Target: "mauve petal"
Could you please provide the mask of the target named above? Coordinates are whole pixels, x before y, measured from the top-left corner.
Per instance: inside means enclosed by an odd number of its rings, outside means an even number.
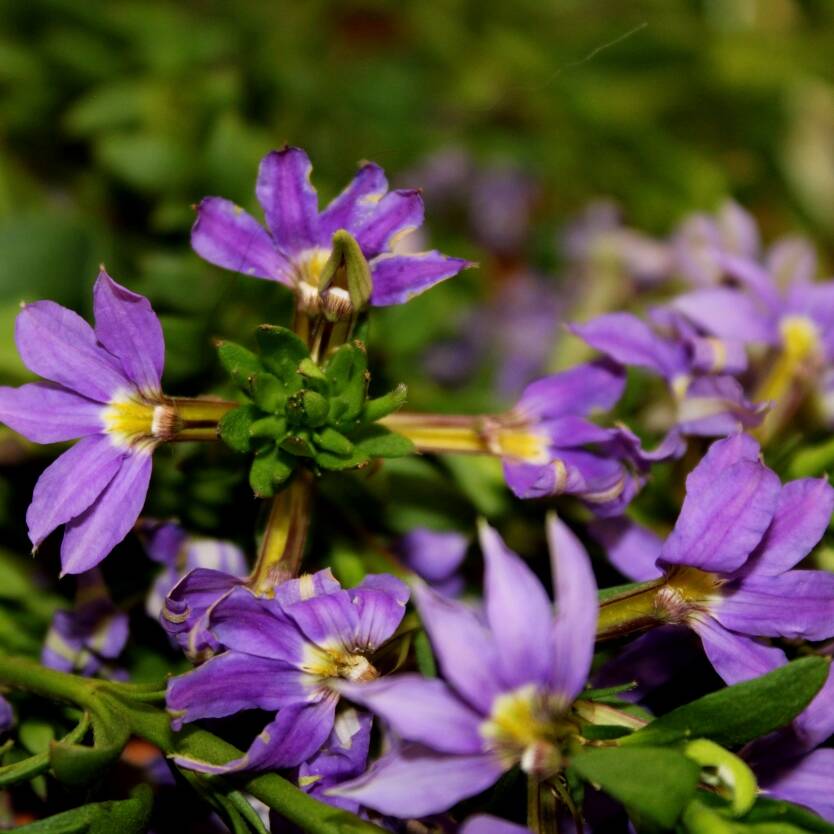
[[[227,648],[244,653],[297,665],[302,661],[306,642],[297,625],[281,608],[275,601],[256,597],[247,588],[235,588],[212,608],[209,628],[220,643]]]
[[[758,774],[762,790],[766,796],[770,796],[810,808],[829,822],[834,822],[834,792],[832,792],[832,775],[834,771],[834,750],[822,749],[813,752],[799,759],[793,764],[779,770],[775,776],[769,777],[765,774]]]
[[[742,579],[721,599],[709,605],[713,616],[727,628],[737,632],[757,636],[796,638],[820,640],[834,636],[834,574],[813,570],[792,571],[776,576],[750,576]]]
[[[697,372],[713,374],[718,373],[739,374],[745,371],[748,365],[746,349],[743,343],[737,340],[719,339],[715,337],[704,337],[696,336],[687,340],[691,355],[690,360],[692,369]]]
[[[271,151],[260,163],[256,187],[256,196],[264,210],[267,224],[279,249],[291,255],[316,246],[318,237],[318,200],[316,191],[310,181],[312,165],[306,153],[299,148],[287,147],[279,151]]]
[[[828,526],[834,511],[834,490],[826,478],[807,478],[788,482],[782,487],[774,516],[768,529],[744,569],[745,575],[776,576],[793,567],[808,555],[821,538]]]
[[[758,450],[758,445],[739,434],[713,444],[704,458],[686,479],[687,494],[674,529],[664,545],[661,556],[665,563],[689,565],[707,570],[729,572],[739,569],[760,541],[773,517],[781,488],[778,477],[764,465],[751,459]]]
[[[690,621],[691,628],[700,636],[707,657],[720,677],[729,685],[759,677],[785,664],[787,660],[783,651],[777,648],[760,644],[749,637],[728,631],[709,615],[703,615]]]
[[[718,263],[727,274],[742,284],[756,296],[762,304],[766,306],[771,315],[779,314],[784,303],[776,286],[768,270],[763,267],[753,259],[727,253],[720,253],[717,257]]]
[[[399,603],[400,605],[405,606],[410,598],[410,590],[406,583],[390,574],[367,574],[353,591],[366,590],[371,590],[386,593]]]
[[[341,585],[334,577],[329,567],[312,574],[304,574],[297,578],[288,580],[275,587],[275,600],[285,607],[321,594],[328,594],[341,590]]]
[[[29,536],[33,546],[37,548],[50,532],[60,525],[68,522],[89,508],[107,486],[118,471],[127,452],[112,444],[109,438],[97,434],[83,438],[45,469],[34,488],[32,500],[26,514]]]
[[[366,215],[355,228],[355,236],[367,259],[371,259],[384,252],[391,250],[397,241],[422,225],[424,218],[424,210],[422,196],[418,190],[399,189],[386,194],[377,203],[373,211]]]
[[[260,709],[271,712],[289,705],[306,703],[310,697],[310,691],[304,682],[304,675],[294,668],[279,661],[245,655],[234,652],[226,652],[209,660],[190,672],[170,679],[168,683],[166,701],[167,709],[177,714],[171,724],[178,730],[182,724],[205,718],[220,718],[250,709]]]
[[[792,722],[792,730],[799,745],[805,750],[809,750],[825,742],[834,732],[834,665],[829,670],[826,682],[808,706]]]
[[[530,834],[530,829],[528,828],[488,814],[478,814],[469,817],[459,829],[458,834]]]
[[[625,374],[621,369],[606,360],[578,365],[565,371],[537,380],[526,387],[516,408],[525,414],[541,419],[552,419],[568,415],[584,415],[595,409],[607,410],[613,407],[622,395],[625,385]]]
[[[120,369],[117,359],[97,343],[93,329],[76,313],[51,301],[39,301],[25,306],[17,316],[15,334],[18,350],[25,365],[34,373],[99,402],[109,402],[116,392],[134,387]]]
[[[430,583],[442,582],[452,576],[458,569],[464,560],[469,544],[469,537],[461,533],[453,531],[434,531],[427,528],[415,528],[400,539],[397,549],[403,562],[423,579]]]
[[[588,677],[594,651],[596,628],[599,607],[596,582],[589,557],[583,546],[573,533],[554,513],[547,519],[547,535],[552,567],[557,613],[552,629],[554,645],[551,672],[552,688],[570,702],[580,693]]]
[[[691,382],[683,399],[678,403],[677,416],[678,428],[683,434],[710,437],[735,434],[745,428],[752,428],[761,424],[769,407],[767,403],[752,403],[746,398],[743,387],[735,378],[728,376],[705,376],[696,378]]]
[[[711,334],[726,339],[775,344],[779,341],[774,319],[762,306],[758,305],[741,291],[727,288],[714,288],[697,291],[679,296],[671,302],[673,308],[686,316],[696,325]]]
[[[545,684],[549,682],[554,650],[551,635],[554,613],[550,600],[537,577],[519,557],[508,549],[496,531],[485,523],[479,525],[479,538],[485,562],[484,593],[486,615],[498,654],[500,676],[508,689],[514,689],[528,683]]]
[[[191,245],[195,252],[207,261],[217,266],[247,275],[278,281],[287,285],[291,284],[288,261],[276,248],[270,236],[257,220],[231,201],[217,197],[209,197],[202,200],[197,209],[197,218],[191,230]]]
[[[756,221],[752,215],[735,201],[727,198],[722,204],[716,214],[716,224],[721,246],[725,249],[743,256],[754,257],[760,252],[760,237]]]
[[[32,442],[44,444],[70,440],[88,435],[101,433],[103,429],[102,404],[88,399],[60,386],[49,383],[29,383],[18,388],[0,387],[0,421]]]
[[[330,245],[334,233],[341,229],[354,233],[377,208],[381,199],[386,193],[388,186],[384,171],[375,163],[366,163],[359,170],[353,179],[341,193],[331,201],[319,217],[319,245],[326,248]]]
[[[498,676],[498,657],[492,636],[473,611],[461,604],[441,596],[427,587],[417,586],[414,590],[415,602],[444,676],[459,695],[484,715],[489,715],[495,697],[502,692],[504,688]]]
[[[331,789],[327,794],[354,799],[362,805],[399,818],[417,818],[446,811],[462,799],[477,794],[494,784],[504,771],[496,758],[490,755],[455,756],[438,753],[415,744],[404,746],[375,762],[365,774],[356,779]]]
[[[358,613],[358,622],[353,637],[353,647],[369,652],[376,650],[392,636],[399,626],[405,613],[405,602],[386,590],[361,586],[349,592]]]
[[[142,391],[148,394],[159,393],[164,364],[165,348],[161,325],[147,298],[131,291],[114,281],[106,272],[101,271],[94,286],[93,297],[95,320],[95,333],[99,342],[119,360],[126,376]]]
[[[61,548],[61,560],[63,573],[79,573],[96,565],[105,558],[116,545],[120,543],[132,528],[144,504],[148,489],[152,467],[152,455],[144,453],[132,453],[125,457],[118,471],[96,501],[86,510],[67,524]]]
[[[175,567],[182,549],[188,539],[188,535],[181,525],[173,521],[166,521],[144,517],[137,520],[136,531],[141,540],[147,554],[153,560],[168,567]]]
[[[323,648],[334,645],[350,648],[359,623],[358,609],[353,603],[349,592],[342,590],[334,593],[317,596],[285,607],[286,613],[311,642]]]
[[[418,742],[438,751],[456,754],[471,754],[484,752],[484,741],[478,730],[483,718],[458,698],[445,683],[437,679],[427,679],[417,674],[403,674],[384,678],[364,684],[341,682],[337,687],[340,693],[385,719],[397,736],[407,741]]]
[[[561,458],[543,465],[519,462],[506,458],[502,462],[505,481],[512,492],[519,498],[538,498],[561,494],[573,494],[581,492],[586,486],[585,480],[577,467],[568,464]]]
[[[366,769],[373,719],[372,714],[341,705],[334,721],[333,730],[321,749],[299,767],[299,782],[303,783],[304,777],[319,777],[311,788],[317,792],[324,786],[330,786],[351,777],[360,775]]]
[[[630,313],[612,313],[597,317],[584,324],[571,325],[570,330],[591,346],[622,365],[643,367],[666,378],[671,378],[687,370],[686,352],[681,344],[660,337],[643,321]]]
[[[186,553],[185,566],[186,570],[201,568],[216,570],[239,577],[245,576],[249,570],[245,555],[241,549],[231,542],[212,539],[191,539],[186,546]]]
[[[8,701],[0,695],[0,734],[7,731],[14,725],[14,716],[12,708]]]
[[[587,444],[606,443],[612,439],[612,430],[601,427],[583,417],[576,415],[565,415],[560,417],[541,420],[537,428],[548,435],[553,445],[565,448],[573,448]]]
[[[817,253],[812,243],[804,238],[797,236],[790,236],[781,239],[772,245],[767,253],[766,264],[769,271],[778,287],[785,288],[790,286],[810,283],[814,279],[817,269]]]
[[[662,539],[646,528],[626,518],[596,519],[587,526],[593,537],[603,548],[609,560],[623,576],[634,581],[644,581],[660,577],[663,573],[656,563],[662,549]]]
[[[403,303],[429,289],[438,283],[451,277],[472,265],[468,260],[445,256],[435,250],[412,255],[384,254],[374,259],[370,264],[372,275],[373,288],[371,303],[375,306],[388,306]]]

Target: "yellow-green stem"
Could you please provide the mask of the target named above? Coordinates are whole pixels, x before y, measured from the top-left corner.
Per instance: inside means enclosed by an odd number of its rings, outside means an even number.
[[[166,403],[173,411],[173,430],[169,442],[206,441],[216,441],[218,437],[218,424],[224,415],[238,406],[236,402],[209,399],[193,398],[168,398]]]
[[[484,418],[476,416],[423,414],[408,412],[397,412],[384,418],[380,422],[388,428],[410,439],[420,452],[471,454],[492,454],[490,446],[483,430]]]
[[[622,593],[604,600],[600,605],[597,627],[597,640],[604,640],[622,636],[645,630],[661,624],[663,619],[656,603],[657,593],[664,584],[664,580],[658,579],[638,586]]]

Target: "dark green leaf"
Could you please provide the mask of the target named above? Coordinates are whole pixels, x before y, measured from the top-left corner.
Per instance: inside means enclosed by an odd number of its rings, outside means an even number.
[[[583,779],[598,787],[644,818],[666,829],[672,827],[693,795],[698,783],[701,768],[678,751],[662,748],[645,748],[635,749],[610,747],[586,751],[573,758],[571,766]]]
[[[270,325],[261,325],[256,332],[256,337],[261,351],[261,356],[264,366],[272,373],[279,378],[290,391],[298,390],[301,385],[298,372],[298,366],[305,359],[309,359],[309,351],[306,345],[297,335],[287,328]]]
[[[253,490],[258,497],[270,497],[274,494],[277,487],[287,479],[294,469],[294,461],[286,455],[274,444],[256,453],[250,469],[249,482]]]
[[[810,703],[827,678],[829,663],[820,657],[807,657],[792,662],[759,678],[719,690],[678,708],[657,719],[624,740],[622,744],[668,745],[684,740],[701,737],[710,739],[725,747],[741,745],[787,724]]]
[[[316,428],[324,424],[328,416],[329,410],[329,403],[327,399],[317,392],[310,390],[306,390],[302,392],[302,405],[305,417],[305,424],[312,428]]]
[[[268,438],[280,443],[287,434],[287,422],[285,418],[272,415],[264,417],[261,417],[253,422],[249,430],[249,436],[252,438]]]
[[[219,423],[219,433],[225,443],[236,452],[245,453],[251,451],[251,429],[262,413],[253,405],[244,405],[229,412],[222,417]]]
[[[278,378],[270,373],[260,372],[250,377],[249,394],[258,407],[265,412],[271,414],[276,413],[282,410],[286,401],[286,391],[284,386]]]
[[[383,396],[368,400],[365,404],[362,416],[363,422],[370,423],[377,421],[401,408],[405,404],[407,397],[407,388],[404,384],[400,384],[395,388]]]
[[[754,806],[743,818],[744,823],[748,825],[770,823],[786,826],[792,824],[800,830],[817,834],[834,834],[834,824],[826,821],[812,812],[787,802],[763,797],[759,797]]]
[[[352,435],[352,439],[357,449],[370,457],[378,457],[389,458],[402,457],[414,453],[415,449],[414,444],[408,438],[391,431],[380,425],[372,425]]]
[[[353,444],[349,439],[339,432],[331,427],[327,426],[320,431],[314,434],[314,440],[316,445],[323,450],[341,456],[347,456],[352,454],[354,448]]]
[[[252,376],[263,371],[263,367],[257,356],[247,349],[232,342],[223,342],[217,347],[218,355],[222,365],[240,387],[248,393],[249,387],[249,381]]]
[[[332,399],[337,405],[338,411],[334,413],[334,419],[345,422],[358,420],[365,402],[368,381],[367,364],[367,356],[364,348],[355,342],[343,345],[331,357],[325,369],[325,373],[331,386]]]
[[[584,738],[590,740],[607,740],[620,738],[630,733],[631,729],[621,725],[585,724],[581,728],[581,733]]]
[[[414,635],[414,647],[415,657],[419,671],[424,677],[431,678],[437,677],[437,666],[431,644],[425,631],[421,629]]]

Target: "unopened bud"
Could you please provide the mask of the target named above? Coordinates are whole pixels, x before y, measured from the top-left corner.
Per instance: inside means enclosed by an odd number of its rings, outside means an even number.
[[[333,236],[331,253],[322,270],[320,282],[323,311],[326,317],[332,321],[344,319],[363,310],[369,303],[372,292],[372,279],[369,265],[356,239],[346,230],[338,230]]]

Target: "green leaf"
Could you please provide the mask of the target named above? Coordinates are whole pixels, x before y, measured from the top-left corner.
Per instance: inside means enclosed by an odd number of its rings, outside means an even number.
[[[250,380],[254,375],[263,371],[263,367],[257,356],[247,349],[233,342],[222,342],[217,348],[220,361],[225,369],[242,389],[248,393]]]
[[[346,423],[358,420],[365,402],[368,382],[367,357],[364,347],[355,342],[343,345],[331,356],[325,369],[325,373],[331,386],[333,404],[333,419]]]
[[[316,458],[316,450],[308,438],[305,432],[301,431],[296,433],[290,434],[281,442],[280,447],[285,451],[292,455],[299,457]]]
[[[282,417],[271,415],[265,417],[261,417],[253,422],[249,430],[250,437],[254,439],[268,438],[280,443],[286,435],[288,430],[287,425],[287,420]]]
[[[813,812],[784,801],[763,797],[759,797],[751,810],[743,819],[744,823],[749,825],[770,823],[783,826],[785,831],[789,830],[787,825],[793,825],[799,830],[816,834],[834,834],[834,824],[824,820]]]
[[[356,239],[346,230],[341,229],[335,232],[332,239],[331,253],[322,270],[320,281],[325,302],[325,315],[331,320],[345,317],[338,315],[339,309],[335,309],[328,315],[327,292],[332,288],[346,290],[350,301],[347,315],[360,312],[367,306],[372,294],[372,278],[368,263]]]
[[[272,414],[282,411],[286,401],[286,388],[277,377],[269,373],[261,372],[255,374],[250,378],[249,393],[256,405],[264,412]]]
[[[352,435],[352,439],[357,449],[369,457],[393,458],[406,456],[415,452],[414,444],[407,438],[380,425],[372,425]]]
[[[219,422],[219,433],[224,442],[233,450],[240,453],[248,453],[251,449],[251,430],[262,413],[253,405],[244,405],[225,414]]]
[[[393,390],[382,396],[368,400],[365,404],[362,415],[362,421],[368,423],[375,422],[387,416],[401,408],[405,404],[407,397],[407,386],[403,384],[399,384]]]
[[[709,784],[715,784],[721,795],[729,795],[733,816],[741,816],[750,810],[757,796],[758,788],[755,776],[750,768],[742,759],[713,742],[706,739],[697,739],[685,745],[684,752],[687,757],[693,760],[703,769],[709,769],[713,776]]]
[[[354,449],[354,445],[349,439],[332,427],[326,426],[321,431],[314,433],[313,438],[316,446],[325,451],[341,456],[347,456],[352,454]]]
[[[279,378],[290,391],[298,390],[301,386],[298,371],[299,364],[304,360],[309,358],[309,351],[306,345],[297,335],[287,328],[270,325],[260,325],[255,333],[261,352],[261,356],[264,366],[272,373]]]
[[[306,358],[301,361],[298,366],[297,372],[308,380],[319,382],[326,383],[327,379],[324,373],[319,366],[310,358]]]
[[[94,834],[140,834],[145,831],[149,822],[152,808],[152,792],[149,786],[142,784],[133,791],[130,798],[125,800],[99,802],[79,807],[14,829],[22,834]]]
[[[665,829],[671,829],[694,793],[698,783],[700,768],[678,751],[662,748],[648,748],[633,749],[609,747],[586,751],[574,757],[570,766],[580,777],[598,787],[644,818]]]
[[[423,676],[429,678],[437,678],[437,666],[434,654],[427,633],[421,629],[415,634],[413,643],[416,661],[418,669]]]
[[[277,487],[285,481],[293,471],[295,462],[281,451],[277,446],[272,445],[256,453],[250,469],[249,479],[250,485],[257,496],[264,498],[273,496]]]
[[[701,737],[710,739],[725,747],[737,746],[786,725],[808,705],[823,685],[828,675],[829,663],[821,657],[807,657],[792,662],[756,679],[719,690],[678,708],[657,719],[622,741],[625,745],[666,745]]]
[[[344,456],[324,451],[318,451],[315,455],[315,460],[318,465],[325,469],[337,471],[366,466],[370,462],[370,458],[355,446],[350,455]]]
[[[305,417],[305,424],[312,428],[316,428],[323,425],[328,416],[330,407],[328,400],[320,394],[310,390],[306,390],[301,393],[302,401],[302,406]]]

